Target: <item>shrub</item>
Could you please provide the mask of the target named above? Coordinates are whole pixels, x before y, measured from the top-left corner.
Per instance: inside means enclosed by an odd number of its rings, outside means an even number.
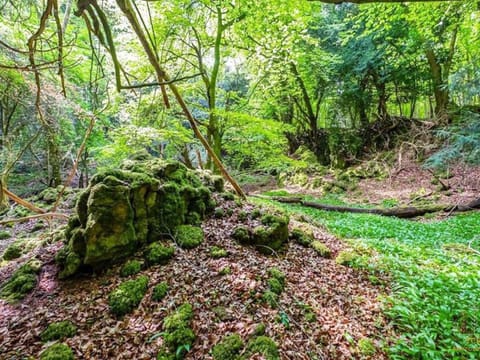
[[[228,336],[227,336],[219,343],[213,347],[212,351],[212,355],[214,360],[237,360],[239,355],[244,347],[244,343],[241,338],[238,334],[233,334]]]
[[[152,300],[156,301],[160,301],[167,295],[169,288],[168,283],[166,282],[162,282],[158,284],[153,288],[152,299]]]
[[[67,321],[62,321],[49,324],[47,328],[41,333],[40,338],[44,342],[55,340],[61,340],[67,338],[72,337],[76,334],[77,328],[71,321],[65,320]]]
[[[162,264],[166,264],[173,256],[175,252],[174,247],[169,246],[165,246],[159,243],[151,243],[147,248],[145,253],[145,257],[149,265]]]
[[[123,277],[126,277],[137,274],[141,271],[142,264],[140,261],[136,260],[128,260],[122,267],[120,271],[120,275]]]
[[[204,233],[202,228],[196,226],[188,225],[181,225],[177,227],[177,234],[176,238],[177,242],[180,247],[190,249],[199,246],[203,242],[204,238]]]
[[[117,316],[122,316],[130,312],[140,304],[147,290],[148,282],[148,276],[141,276],[136,279],[126,281],[121,284],[111,292],[108,299],[109,303],[110,311]]]
[[[51,346],[44,351],[40,356],[40,360],[74,360],[75,358],[73,352],[70,347],[65,344],[60,344],[58,343]]]

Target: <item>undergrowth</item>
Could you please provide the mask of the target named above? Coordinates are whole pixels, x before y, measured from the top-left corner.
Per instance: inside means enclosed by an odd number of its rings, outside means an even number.
[[[353,247],[373,249],[376,256],[357,264],[374,274],[389,274],[393,281],[391,295],[385,299],[384,311],[395,327],[399,336],[388,350],[392,359],[476,359],[480,357],[480,267],[479,246],[480,212],[474,212],[455,216],[442,221],[426,223],[366,214],[356,214],[327,212],[294,205],[280,204],[287,211],[308,216],[336,235],[346,240]]]

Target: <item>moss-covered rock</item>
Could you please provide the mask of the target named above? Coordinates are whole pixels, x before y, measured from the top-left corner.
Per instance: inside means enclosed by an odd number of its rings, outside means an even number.
[[[51,346],[41,353],[40,358],[40,360],[74,360],[75,358],[74,354],[72,350],[69,346],[65,344],[58,343]]]
[[[310,246],[310,245],[314,240],[313,234],[312,231],[308,232],[303,229],[297,228],[295,228],[291,231],[290,238],[295,241],[299,244],[306,247]]]
[[[37,281],[37,275],[41,268],[42,264],[37,260],[31,260],[23,265],[18,269],[14,272],[10,279],[5,282],[0,289],[0,297],[9,301],[14,301],[22,299],[31,291],[36,287]]]
[[[188,169],[181,163],[144,156],[127,159],[120,168],[101,172],[93,177],[89,186],[79,197],[76,208],[76,213],[70,221],[66,231],[67,243],[64,255],[59,256],[58,260],[62,268],[61,277],[68,277],[83,268],[99,269],[129,256],[146,243],[155,241],[167,233],[174,233],[179,226],[186,224],[199,224],[209,211],[213,211],[211,192],[196,172]]]
[[[65,320],[67,321],[62,321],[58,322],[50,323],[46,329],[41,333],[40,337],[43,342],[51,341],[56,340],[62,340],[66,338],[72,337],[76,334],[77,328],[71,321]]]
[[[166,317],[163,324],[164,330],[164,343],[168,351],[168,353],[176,355],[178,359],[182,359],[191,347],[196,338],[195,334],[191,328],[191,324],[193,317],[193,310],[191,304],[185,303],[170,315]]]
[[[223,340],[213,347],[212,351],[212,355],[214,360],[238,360],[241,352],[244,347],[244,343],[239,334],[233,334],[232,335],[226,336]]]
[[[203,242],[204,238],[204,234],[203,229],[197,226],[187,225],[179,225],[176,230],[176,239],[177,243],[180,247],[189,249],[190,248],[194,248],[198,246]]]
[[[228,255],[228,251],[220,247],[214,246],[213,245],[210,249],[210,256],[213,258],[220,258],[227,257]]]
[[[316,240],[311,243],[312,250],[313,249],[322,257],[326,258],[330,258],[331,256],[331,252],[329,248],[326,245],[319,241]]]
[[[153,289],[152,296],[152,300],[156,301],[160,301],[167,295],[169,288],[168,283],[164,281],[156,285]]]
[[[163,265],[167,263],[173,256],[175,252],[175,248],[172,246],[167,246],[157,242],[151,244],[146,248],[145,253],[145,258],[149,266],[150,265],[154,265],[159,264]]]
[[[248,342],[246,350],[243,359],[250,359],[253,355],[258,354],[262,355],[264,359],[269,360],[280,360],[280,356],[277,344],[270,338],[266,336],[261,336],[254,338]]]
[[[250,232],[248,227],[244,225],[237,225],[233,230],[231,236],[233,239],[243,244],[248,244],[250,241]]]
[[[10,232],[5,230],[0,230],[0,240],[2,240],[10,238],[11,236]]]
[[[109,303],[110,311],[117,316],[122,316],[129,313],[139,305],[143,298],[147,290],[149,280],[147,276],[141,276],[136,279],[126,281],[121,284],[111,292],[108,299]]]
[[[252,238],[251,236],[252,245],[256,246],[259,251],[266,254],[270,254],[281,249],[282,246],[288,242],[289,233],[288,228],[289,219],[288,216],[272,214],[267,214],[261,217],[261,221],[262,225],[255,227],[252,232]]]
[[[133,275],[134,275],[140,272],[142,267],[142,262],[141,262],[137,260],[128,260],[122,267],[120,271],[120,275],[123,277],[127,277]]]
[[[23,253],[23,247],[21,243],[17,242],[15,242],[8,246],[6,250],[4,251],[3,255],[3,259],[8,261],[11,260],[19,258]]]

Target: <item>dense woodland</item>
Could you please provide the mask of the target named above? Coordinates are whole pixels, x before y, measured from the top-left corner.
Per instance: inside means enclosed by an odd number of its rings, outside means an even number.
[[[394,1],[220,0],[63,0],[22,1],[0,0],[0,343],[0,359],[413,359],[476,359],[480,357],[480,213],[480,4],[472,0],[398,2]]]

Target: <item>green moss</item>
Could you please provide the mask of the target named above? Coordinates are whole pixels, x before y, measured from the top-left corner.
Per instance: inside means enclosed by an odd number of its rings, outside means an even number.
[[[294,228],[289,236],[299,244],[306,247],[310,246],[314,239],[312,234],[298,228]]]
[[[311,247],[322,257],[326,258],[330,258],[331,256],[331,252],[329,248],[326,245],[319,241],[316,240],[311,243]]]
[[[356,261],[357,261],[362,257],[359,253],[354,250],[349,249],[351,250],[344,250],[338,253],[337,258],[336,256],[335,262],[340,265],[349,266],[350,266],[354,265]]]
[[[266,303],[272,308],[274,309],[278,307],[278,304],[279,298],[278,294],[270,290],[266,290],[262,296],[262,301]]]
[[[233,334],[228,336],[227,336],[219,343],[213,347],[212,351],[212,355],[214,360],[237,360],[244,346],[244,343],[239,334]]]
[[[172,353],[176,354],[177,358],[182,359],[188,350],[189,350],[196,338],[195,334],[191,328],[191,323],[193,316],[193,310],[191,304],[185,303],[170,315],[166,317],[163,324],[164,328],[164,342],[168,350]]]
[[[262,214],[261,210],[259,209],[254,209],[251,213],[251,217],[252,219],[256,219],[260,217]]]
[[[0,233],[0,240],[2,240],[10,238],[11,236],[10,232],[3,230],[1,230]]]
[[[27,294],[34,289],[37,283],[37,278],[36,274],[40,271],[41,267],[41,263],[37,260],[32,260],[22,266],[14,272],[10,279],[6,281],[3,285],[0,290],[0,297],[9,301],[14,301],[22,299]]]
[[[179,246],[183,248],[193,248],[198,246],[202,243],[204,239],[204,235],[203,231],[200,227],[189,225],[179,225],[176,230],[176,240]]]
[[[65,320],[67,321],[62,321],[49,324],[47,328],[41,333],[40,337],[43,342],[51,341],[56,340],[61,340],[72,337],[76,334],[77,328],[71,321]]]
[[[228,255],[228,251],[220,247],[214,246],[213,245],[210,249],[210,256],[213,258],[220,258],[227,257]]]
[[[231,268],[227,266],[227,267],[222,268],[219,272],[219,275],[223,276],[228,275],[230,275],[232,273]]]
[[[121,284],[111,292],[108,299],[109,303],[110,311],[117,316],[122,316],[130,312],[140,304],[147,290],[148,282],[149,280],[147,276],[141,276],[136,279],[126,281]]]
[[[238,213],[238,220],[244,222],[242,221],[246,221],[248,217],[248,213],[246,211],[242,210]]]
[[[268,270],[268,273],[270,277],[278,280],[282,286],[283,287],[285,286],[285,282],[286,278],[285,274],[279,269],[275,267],[273,267]]]
[[[62,344],[58,343],[51,346],[41,353],[40,358],[40,360],[74,360],[75,358],[74,354],[70,347],[65,344]]]
[[[165,246],[160,243],[156,242],[149,245],[145,252],[145,257],[149,265],[164,264],[168,263],[168,262],[173,256],[175,252],[174,247],[170,246]]]
[[[247,346],[245,355],[243,359],[250,359],[253,355],[258,354],[262,355],[267,360],[280,360],[280,356],[277,344],[270,338],[266,336],[261,336],[251,339]]]
[[[18,258],[23,254],[23,248],[21,244],[17,242],[16,242],[7,247],[7,248],[3,254],[3,259],[8,261],[11,260]]]
[[[376,352],[376,348],[372,340],[368,338],[362,338],[358,341],[357,346],[359,351],[361,355],[366,356],[371,356],[375,354]]]
[[[166,282],[162,282],[158,284],[153,288],[152,299],[152,300],[156,301],[160,301],[167,295],[169,288],[168,283]]]
[[[289,233],[288,230],[288,225],[289,219],[287,216],[271,214],[267,214],[261,217],[262,226],[258,226],[253,229],[251,241],[253,245],[257,246],[257,249],[263,253],[270,254],[280,249],[288,240]]]
[[[231,236],[233,239],[243,244],[246,244],[250,242],[250,234],[249,229],[247,226],[243,225],[239,225],[233,229]]]
[[[284,287],[278,279],[275,278],[271,278],[267,280],[270,291],[271,291],[279,295],[281,294],[284,288]]]
[[[221,194],[222,198],[227,201],[231,201],[235,200],[235,195],[233,193],[229,192],[225,192]]]
[[[223,208],[219,207],[215,208],[214,212],[214,216],[217,218],[223,218],[225,216],[225,212]]]
[[[142,264],[140,261],[136,260],[128,260],[122,267],[120,271],[120,275],[123,277],[126,277],[137,274],[141,271]]]
[[[255,328],[253,334],[255,336],[260,336],[265,334],[266,330],[266,325],[263,323],[259,323]]]

